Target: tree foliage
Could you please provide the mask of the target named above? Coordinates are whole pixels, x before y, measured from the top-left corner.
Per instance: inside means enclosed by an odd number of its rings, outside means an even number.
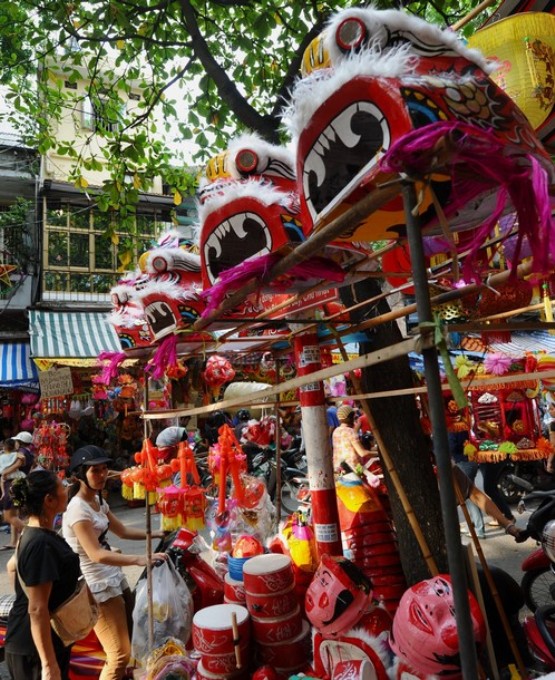
[[[161,174],[180,194],[192,192],[192,177],[177,164],[172,142],[190,140],[196,162],[224,149],[230,136],[245,130],[255,131],[271,142],[283,141],[282,110],[298,73],[303,51],[312,38],[320,32],[331,14],[342,8],[358,4],[350,0],[304,0],[287,4],[277,0],[145,0],[3,0],[0,7],[0,54],[3,66],[0,76],[16,115],[11,117],[24,132],[27,139],[43,153],[51,149],[74,160],[73,181],[84,189],[83,171],[98,169],[100,162],[110,168],[111,176],[99,204],[125,213],[126,206],[135,204],[140,189],[148,187],[149,178]],[[45,75],[44,64],[69,54],[71,59],[62,62],[66,80],[77,80],[84,71],[90,81],[89,96],[96,106],[102,107],[104,117],[119,124],[94,131],[108,140],[101,158],[84,159],[71,143],[60,144],[49,121],[59,120],[71,103],[63,88],[55,88]],[[453,0],[381,2],[375,2],[381,8],[400,7],[440,24],[449,25],[464,15],[476,0]],[[122,104],[131,90],[141,90],[141,102],[133,115],[128,114]],[[133,186],[124,183],[125,176],[134,176]]]

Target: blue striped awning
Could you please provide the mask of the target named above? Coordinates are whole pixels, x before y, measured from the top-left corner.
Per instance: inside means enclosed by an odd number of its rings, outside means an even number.
[[[122,351],[115,329],[108,321],[104,313],[96,312],[59,312],[30,310],[30,333],[31,354],[32,358],[60,358],[75,359],[96,358],[102,351]]]
[[[38,387],[38,375],[36,367],[30,358],[30,347],[28,343],[8,343],[0,345],[0,387]]]

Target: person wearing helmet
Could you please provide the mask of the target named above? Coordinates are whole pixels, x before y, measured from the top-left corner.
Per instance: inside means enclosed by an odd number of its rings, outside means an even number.
[[[159,433],[155,441],[156,448],[158,449],[158,454],[159,460],[166,462],[175,457],[177,453],[177,448],[180,442],[186,441],[188,437],[188,433],[185,427],[176,426],[172,426],[164,429]]]
[[[111,459],[104,450],[97,446],[89,445],[77,449],[71,458],[69,470],[73,482],[69,494],[71,499],[63,516],[62,528],[64,537],[79,557],[82,572],[99,606],[99,619],[94,629],[106,655],[106,661],[99,680],[120,680],[124,677],[130,656],[130,636],[131,592],[122,570],[123,566],[147,566],[147,555],[124,554],[112,551],[107,541],[108,529],[120,538],[138,540],[146,539],[146,531],[126,526],[113,514],[102,495],[108,476],[108,468]],[[166,553],[155,553],[149,557],[151,561],[166,559]],[[152,537],[163,537],[163,532],[152,532]]]

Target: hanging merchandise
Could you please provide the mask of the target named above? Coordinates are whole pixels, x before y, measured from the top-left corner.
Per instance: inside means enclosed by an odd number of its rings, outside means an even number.
[[[235,376],[235,371],[228,360],[218,355],[213,355],[207,359],[204,375],[204,379],[206,383],[211,389],[213,397],[216,398],[219,394],[221,387],[225,384],[232,381]]]
[[[67,448],[70,432],[70,428],[66,423],[50,422],[43,422],[39,428],[35,429],[33,437],[33,443],[36,452],[35,456],[37,463],[45,469],[57,471],[66,470],[69,464],[69,457]]]
[[[148,505],[154,505],[158,499],[157,489],[171,484],[172,469],[168,464],[158,464],[158,450],[147,437],[144,441],[140,452],[135,453],[135,462],[139,465],[129,468],[122,476],[122,496],[128,500],[146,500],[148,492]],[[132,495],[130,499],[130,489],[132,489]]]
[[[177,457],[171,461],[170,466],[173,473],[179,473],[179,486],[172,485],[157,489],[159,495],[157,506],[162,516],[162,526],[165,531],[172,531],[184,527],[191,530],[198,530],[204,528],[205,520],[205,507],[206,501],[204,489],[200,488],[200,477],[196,465],[193,452],[188,443],[184,441],[179,443]]]
[[[215,482],[218,487],[218,515],[223,515],[226,508],[226,486],[228,474],[230,474],[232,482],[233,496],[240,506],[244,500],[244,491],[241,476],[247,469],[246,457],[230,425],[224,424],[219,430],[218,442],[210,450],[208,463]]]

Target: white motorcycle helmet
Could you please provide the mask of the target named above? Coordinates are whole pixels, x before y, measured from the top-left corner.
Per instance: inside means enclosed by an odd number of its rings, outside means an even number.
[[[555,520],[550,520],[545,524],[542,534],[542,546],[544,551],[550,560],[551,562],[555,563]]]

